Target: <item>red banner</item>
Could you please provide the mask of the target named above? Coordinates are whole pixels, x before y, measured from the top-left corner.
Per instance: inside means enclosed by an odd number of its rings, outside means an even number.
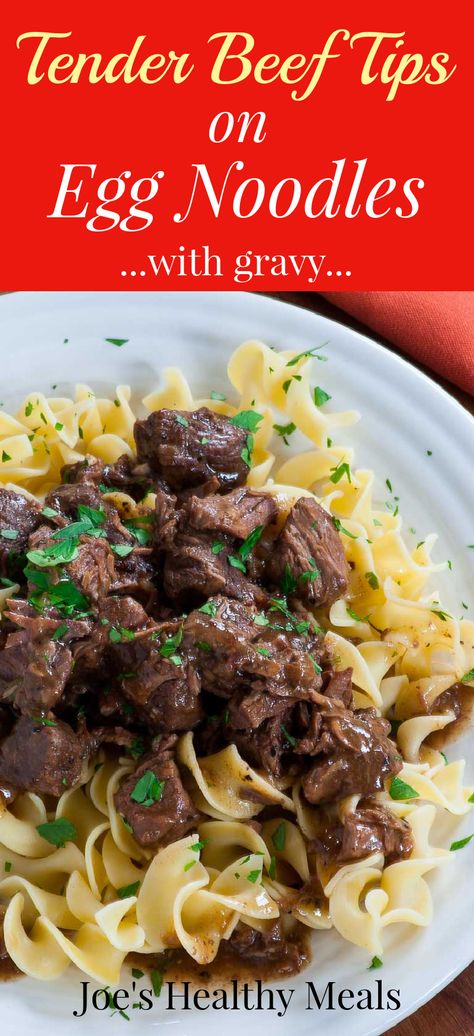
[[[85,3],[78,8],[56,3],[14,5],[2,20],[1,54],[3,157],[2,168],[3,236],[0,278],[1,289],[273,290],[470,289],[471,168],[469,162],[469,32],[459,3],[449,7],[401,2],[386,7],[370,2],[321,5],[303,1],[287,8],[245,1],[238,4],[122,5]]]

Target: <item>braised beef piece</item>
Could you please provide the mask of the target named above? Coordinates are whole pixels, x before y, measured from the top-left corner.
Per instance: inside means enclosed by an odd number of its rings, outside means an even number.
[[[52,725],[44,725],[23,715],[17,721],[12,731],[0,745],[0,782],[4,780],[18,790],[28,790],[44,794],[59,796],[63,793],[66,787],[73,787],[78,781],[81,775],[83,763],[92,747],[89,741],[76,735],[70,726],[60,720],[51,718]]]
[[[8,635],[5,648],[0,653],[0,699],[14,705],[20,711],[26,714],[33,715],[50,710],[61,697],[72,670],[72,651],[58,640],[51,639],[51,633],[42,619],[32,620],[28,627]]]
[[[156,493],[154,530],[154,544],[158,551],[162,550],[172,545],[176,532],[179,515],[177,508],[177,497],[169,492],[158,486]]]
[[[175,491],[191,486],[197,486],[213,476],[217,477],[222,488],[230,488],[245,482],[249,468],[242,456],[245,452],[248,434],[246,430],[235,425],[226,417],[217,414],[204,407],[192,412],[185,412],[163,409],[153,412],[144,420],[139,420],[135,423],[134,432],[139,463],[148,463],[153,472],[162,476]]]
[[[114,464],[108,464],[88,453],[84,459],[74,464],[64,466],[61,470],[61,476],[64,484],[72,484],[91,483],[100,488],[102,492],[111,491],[117,489],[127,493],[137,500],[142,499],[146,492],[153,487],[153,482],[147,465],[138,465],[135,459],[123,453]]]
[[[275,777],[281,776],[284,768],[284,762],[290,763],[291,744],[288,739],[286,723],[290,721],[291,710],[281,709],[275,717],[264,720],[258,728],[244,730],[228,728],[228,741],[235,744],[239,752],[249,765],[259,770],[263,770]]]
[[[116,672],[123,696],[133,707],[136,718],[150,733],[160,733],[193,729],[203,716],[200,700],[200,680],[195,663],[195,652],[182,650],[183,624],[178,620],[162,625],[158,640],[156,632],[111,647],[111,660]]]
[[[131,828],[135,838],[140,845],[147,847],[163,846],[180,839],[195,827],[199,815],[182,784],[178,768],[171,757],[173,751],[165,746],[163,751],[144,760],[134,773],[123,782],[115,796],[115,802],[117,810]],[[159,784],[152,790],[151,801],[135,791],[141,778],[151,773]],[[137,802],[131,797],[133,793],[146,801]]]
[[[352,711],[340,708],[334,703],[327,703],[333,706],[323,713],[320,746],[321,755],[302,778],[303,793],[311,804],[320,804],[338,800],[352,794],[366,796],[383,788],[384,780],[397,774],[402,767],[402,761],[394,744],[388,738],[390,723],[377,715],[374,709]]]
[[[100,602],[97,620],[93,627],[91,636],[73,646],[75,680],[87,682],[96,674],[100,674],[107,681],[111,674],[111,654],[117,640],[126,640],[127,636],[133,637],[136,632],[148,629],[152,632],[156,627],[138,601],[129,596],[109,596]]]
[[[241,603],[222,597],[217,597],[189,615],[184,624],[184,644],[190,643],[198,648],[198,664],[204,689],[220,697],[228,698],[243,686],[250,691],[282,697],[287,701],[300,699],[317,700],[317,692],[321,684],[317,661],[320,652],[324,653],[324,646],[318,635],[277,629],[261,624],[275,620],[275,614],[271,612],[272,620]]]
[[[215,550],[216,534],[209,532],[196,532],[186,521],[186,515],[182,514],[179,521],[179,526],[172,542],[166,551],[163,574],[163,586],[168,597],[180,606],[199,604],[212,595],[223,594],[249,604],[257,603],[261,608],[269,601],[269,595],[265,590],[249,579],[246,572],[235,566],[242,564],[237,555],[237,547],[234,540],[227,536],[219,535],[219,553]]]
[[[67,563],[64,567],[68,577],[73,581],[78,589],[93,605],[97,605],[98,601],[108,595],[114,585],[116,576],[115,572],[114,555],[109,544],[105,538],[96,538],[85,534],[79,536],[77,557]],[[45,525],[41,525],[29,538],[29,551],[48,549],[59,542],[54,531]]]
[[[78,618],[60,615],[54,607],[43,607],[40,613],[24,599],[16,598],[7,601],[3,617],[8,619],[18,627],[31,631],[32,635],[43,637],[47,640],[58,639],[66,645],[73,641],[89,636],[92,631],[94,621],[91,615]]]
[[[102,516],[102,521],[98,523],[98,529],[100,536],[107,539],[111,544],[136,545],[136,540],[123,523],[116,507],[105,499],[94,482],[85,481],[76,483],[61,485],[50,491],[46,498],[46,505],[56,511],[61,518],[66,519],[67,523],[81,520],[81,514],[79,508],[85,507]]]
[[[313,498],[302,497],[294,505],[279,536],[267,567],[267,576],[278,586],[286,585],[289,592],[314,606],[331,604],[346,592],[348,584],[348,569],[341,541],[330,516]]]
[[[187,521],[193,529],[220,532],[244,541],[256,528],[264,529],[277,518],[277,507],[273,498],[267,493],[261,493],[242,486],[224,495],[211,494],[204,497],[192,496],[187,503],[186,510]]]
[[[311,845],[311,849],[322,854],[326,860],[333,859],[341,863],[362,859],[376,852],[383,852],[387,864],[409,857],[414,847],[412,831],[406,820],[398,817],[388,809],[370,802],[360,803],[355,811],[345,815],[342,821],[334,827],[330,826],[325,834],[320,840],[315,840]]]
[[[227,943],[221,942],[222,951],[220,959],[236,955],[243,958],[248,966],[255,968],[259,975],[266,972],[271,976],[294,975],[309,962],[309,953],[297,930],[288,933],[284,932],[282,919],[278,919],[257,930],[241,922],[237,925]]]
[[[43,520],[40,506],[22,495],[0,487],[0,574],[4,576],[19,576],[18,562],[21,555],[26,552],[29,536]]]

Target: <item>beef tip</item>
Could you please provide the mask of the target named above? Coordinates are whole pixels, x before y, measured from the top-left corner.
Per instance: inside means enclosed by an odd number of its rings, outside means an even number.
[[[389,810],[370,802],[361,803],[355,811],[345,815],[341,823],[327,828],[320,838],[312,841],[311,850],[321,854],[326,861],[333,860],[342,863],[362,859],[376,852],[383,852],[387,865],[411,855],[414,844],[411,828],[406,820],[398,817]]]
[[[67,571],[69,576],[74,582],[80,591],[84,595],[95,605],[108,594],[115,582],[115,575],[114,556],[109,545],[106,540],[93,538],[81,535],[80,540],[78,557],[67,564]]]
[[[0,699],[15,705],[18,710],[26,714],[48,711],[60,699],[72,669],[72,652],[58,640],[52,640],[50,631],[45,629],[45,623],[41,618],[37,618],[26,628],[10,634],[7,639],[5,648],[0,654]]]
[[[61,485],[50,491],[45,500],[46,505],[56,511],[60,518],[65,519],[67,523],[76,521],[82,517],[79,509],[84,507],[99,513],[102,519],[98,524],[98,530],[110,543],[115,545],[120,544],[136,546],[136,539],[127,527],[123,524],[117,508],[108,500],[104,500],[102,495],[95,483],[88,481]],[[151,519],[151,513],[146,512],[145,517],[149,514]]]
[[[83,763],[90,751],[90,745],[87,739],[77,736],[69,725],[59,720],[50,720],[55,725],[43,725],[32,719],[22,716],[17,721],[11,733],[0,745],[0,781],[4,780],[18,790],[29,791],[56,796],[60,796],[67,787],[73,787],[81,777]]]
[[[304,795],[311,804],[329,803],[353,794],[366,796],[383,788],[384,780],[398,773],[402,767],[402,761],[394,744],[387,737],[390,727],[388,721],[377,716],[373,709],[351,711],[335,708],[333,712],[329,711],[324,715],[321,742],[321,756],[303,777],[302,784]]]
[[[115,797],[117,811],[131,827],[134,837],[141,846],[163,846],[180,839],[195,827],[199,815],[182,784],[180,774],[175,762],[164,753],[150,758],[143,762],[134,773],[122,783]],[[140,779],[147,773],[152,773],[158,782],[154,790],[155,800],[147,805],[143,802],[137,802],[131,797]]]
[[[352,688],[352,668],[348,668],[342,671],[328,670],[322,675],[323,683],[322,692],[327,698],[334,699],[342,703],[345,708],[350,709],[353,695]]]
[[[61,468],[61,478],[63,484],[77,484],[90,483],[97,487],[103,480],[105,464],[101,459],[88,453],[82,460],[72,464],[66,465]]]
[[[22,495],[0,487],[0,532],[7,535],[0,535],[0,574],[7,576],[17,576],[21,577],[18,564],[22,555],[26,552],[29,536],[43,520],[40,506],[26,497]]]
[[[235,744],[239,752],[249,765],[277,777],[281,776],[283,769],[283,758],[290,750],[290,745],[287,739],[285,720],[290,714],[288,707],[282,710],[280,701],[280,708],[276,716],[263,721],[257,729],[237,730],[227,727],[227,735],[229,742]]]
[[[155,626],[139,602],[129,596],[111,596],[101,600],[99,606],[98,619],[95,623],[90,637],[74,644],[73,649],[75,679],[79,682],[83,681],[87,684],[92,676],[99,674],[107,680],[110,674],[111,654],[116,636],[124,630],[133,638],[134,633],[149,628],[151,633]],[[126,632],[123,636],[128,637]]]
[[[249,604],[256,602],[259,606],[263,606],[269,601],[268,594],[263,589],[249,579],[244,571],[232,564],[228,557],[236,559],[236,550],[234,542],[228,537],[219,537],[219,553],[215,553],[216,536],[212,533],[198,533],[185,524],[185,519],[183,515],[173,542],[167,550],[164,564],[163,583],[165,591],[171,600],[182,606],[198,604],[209,597],[221,593]]]
[[[155,516],[154,531],[154,540],[156,548],[160,550],[171,545],[175,536],[179,514],[176,508],[177,498],[165,490],[159,487],[156,492]]]
[[[318,700],[317,692],[321,684],[321,678],[317,670],[316,656],[311,650],[312,640],[291,631],[270,629],[270,619],[239,602],[220,597],[209,601],[200,609],[193,611],[184,622],[184,643],[199,648],[198,662],[203,688],[221,697],[228,698],[241,687],[263,694],[267,693],[289,701],[301,699]],[[268,620],[269,626],[260,624]]]
[[[312,606],[331,604],[348,590],[348,569],[341,541],[330,516],[313,498],[302,497],[294,505],[276,543],[273,553],[267,567],[267,575],[277,586],[286,585],[288,592],[302,599]]]
[[[297,974],[309,961],[309,952],[297,931],[284,932],[282,920],[278,919],[257,930],[241,922],[237,925],[228,941],[221,941],[219,959],[223,961],[242,958],[250,969],[254,969],[259,975],[266,974],[271,977]]]
[[[215,475],[222,488],[230,488],[245,482],[249,468],[242,456],[246,448],[247,434],[246,430],[235,425],[226,417],[216,414],[205,407],[193,412],[183,412],[164,409],[153,412],[144,420],[137,420],[134,429],[138,461],[148,463],[152,471],[162,476],[175,491],[192,486],[197,486]]]
[[[150,636],[141,636],[132,641],[113,646],[111,650],[113,662],[124,698],[132,705],[136,717],[152,734],[193,729],[203,717],[200,702],[200,679],[195,666],[193,656],[181,650],[182,624],[178,621],[165,625],[158,640],[156,631]]]
[[[55,608],[43,608],[40,615],[26,600],[16,598],[8,601],[3,615],[16,625],[31,632],[32,636],[40,636],[47,640],[52,639],[55,634],[62,643],[68,644],[72,641],[91,635],[93,624],[93,617],[84,617],[79,619],[70,617],[65,618],[58,613]],[[60,635],[56,632],[60,629]]]
[[[239,487],[224,495],[213,494],[202,498],[193,495],[186,504],[187,521],[194,529],[219,532],[244,540],[257,528],[265,529],[267,525],[277,518],[277,507],[273,497],[266,493],[261,493],[243,487]]]

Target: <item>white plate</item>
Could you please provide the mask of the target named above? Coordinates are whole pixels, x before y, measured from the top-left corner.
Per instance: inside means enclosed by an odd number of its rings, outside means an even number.
[[[442,591],[447,608],[460,609],[461,600],[472,606],[474,552],[466,549],[474,540],[472,520],[472,490],[473,422],[466,412],[431,381],[381,346],[324,318],[262,297],[236,293],[22,293],[0,298],[1,398],[6,408],[17,406],[23,394],[34,388],[66,394],[76,380],[107,390],[117,383],[130,383],[139,394],[150,390],[164,365],[180,364],[198,394],[225,386],[226,361],[233,348],[246,338],[257,337],[278,348],[304,349],[329,339],[327,364],[314,363],[314,379],[329,391],[338,410],[353,406],[362,412],[363,422],[349,431],[359,465],[373,467],[379,476],[379,500],[385,500],[384,480],[389,476],[407,527],[416,527],[418,540],[434,528],[440,535],[437,557],[451,559],[453,569],[443,581]],[[377,1036],[408,1015],[455,977],[474,957],[472,846],[454,855],[452,865],[429,879],[434,899],[434,919],[429,929],[395,928],[385,952],[383,970],[369,973],[365,953],[347,944],[333,932],[316,933],[312,965],[302,976],[278,984],[295,991],[284,1019],[269,1011],[164,1011],[163,996],[151,1012],[130,1011],[131,1021],[90,1009],[83,1022],[91,1036],[104,1032],[142,1032],[154,1024],[175,1026],[178,1036],[198,1036],[225,1026],[227,1033],[266,1033],[275,1023],[281,1036],[297,1031],[303,1036],[323,1027],[326,1036]],[[71,1014],[80,1004],[79,982],[85,977],[71,969],[65,978],[50,985],[25,979],[2,987],[1,1031],[6,1035],[26,1031],[32,1036],[47,1036],[53,1019],[65,1036],[78,1031],[80,1022]],[[379,978],[386,989],[401,989],[401,1010],[306,1010],[306,981],[312,980],[321,993],[331,980],[336,990],[375,988]],[[472,832],[474,817],[442,821],[438,830],[442,845]],[[450,756],[472,757],[473,733],[448,749]],[[130,340],[120,349],[103,341],[113,336]]]

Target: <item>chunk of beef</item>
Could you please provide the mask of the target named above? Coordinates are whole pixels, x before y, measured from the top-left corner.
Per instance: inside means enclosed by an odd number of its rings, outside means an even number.
[[[151,633],[156,627],[138,601],[129,596],[118,597],[112,596],[100,600],[98,619],[94,625],[91,636],[75,644],[73,648],[75,681],[87,683],[94,675],[101,674],[106,681],[110,677],[111,654],[116,638],[126,639],[128,633],[122,634],[123,630],[128,631],[132,634],[149,629]]]
[[[18,627],[30,631],[33,637],[40,637],[46,640],[58,639],[63,643],[68,644],[73,641],[89,636],[92,632],[93,620],[91,616],[80,618],[64,617],[53,607],[44,607],[40,613],[25,600],[20,597],[7,601],[7,607],[3,614],[7,618]]]
[[[246,430],[235,425],[226,417],[216,414],[205,407],[193,412],[182,412],[164,409],[153,412],[144,420],[137,420],[134,429],[138,460],[149,464],[152,471],[162,476],[173,489],[178,490],[191,486],[197,486],[215,475],[224,489],[245,483],[249,468],[242,456],[246,448],[247,434]]]
[[[173,760],[165,752],[145,760],[130,777],[122,783],[115,797],[117,811],[131,827],[134,836],[139,844],[148,847],[163,846],[180,839],[195,827],[199,815],[182,784],[178,768]],[[134,801],[131,797],[138,782],[146,773],[152,773],[159,783],[156,800],[149,805]]]
[[[273,553],[267,567],[267,575],[278,587],[284,582],[294,594],[313,606],[331,604],[346,592],[348,584],[348,569],[341,541],[330,516],[313,498],[302,497],[294,505],[276,543]]]
[[[172,545],[176,532],[179,514],[176,508],[177,500],[176,496],[171,494],[162,488],[158,488],[156,494],[154,533],[154,542],[157,549],[161,550]]]
[[[0,573],[4,576],[19,576],[18,563],[20,556],[25,553],[30,535],[44,519],[42,519],[40,506],[23,495],[0,487],[0,542]]]
[[[65,565],[65,570],[78,589],[93,605],[97,605],[98,601],[107,595],[114,585],[115,577],[114,555],[106,539],[81,534],[78,540],[78,553],[76,557]],[[59,542],[54,531],[42,524],[30,537],[29,544],[30,551],[48,549]]]
[[[158,640],[156,632],[150,635],[137,637],[132,641],[115,645],[111,649],[112,659],[123,696],[132,706],[137,720],[151,733],[173,732],[179,730],[189,730],[195,727],[202,717],[200,698],[200,680],[195,664],[194,652],[183,652],[179,641],[182,635],[182,624],[178,621],[164,624]]]
[[[220,532],[244,540],[257,528],[264,529],[277,518],[277,506],[272,496],[243,487],[239,487],[224,495],[211,494],[203,498],[192,496],[186,504],[186,517],[190,526],[197,530]]]
[[[414,845],[413,836],[409,824],[403,819],[398,817],[388,809],[370,802],[360,804],[354,812],[346,814],[341,822],[334,826],[329,826],[322,836],[311,843],[311,849],[323,856],[325,860],[334,860],[343,863],[364,858],[376,852],[383,852],[387,865],[411,855]]]
[[[318,669],[319,638],[284,629],[274,630],[260,623],[267,621],[266,617],[241,603],[224,598],[216,598],[189,615],[185,622],[184,645],[190,643],[199,649],[198,664],[204,689],[224,698],[230,698],[235,691],[242,687],[263,694],[267,693],[290,701],[300,699],[317,700],[321,679]]]
[[[373,709],[351,711],[335,707],[333,712],[329,711],[324,714],[321,739],[321,756],[303,777],[302,784],[304,795],[313,804],[325,803],[338,800],[352,794],[366,796],[383,788],[384,780],[400,771],[403,762],[395,746],[387,737],[391,725],[385,719],[378,717]]]
[[[269,601],[268,593],[249,579],[246,572],[237,567],[239,563],[234,542],[227,536],[219,536],[219,553],[215,552],[216,535],[212,533],[197,532],[187,525],[183,515],[178,530],[172,543],[166,551],[163,576],[163,586],[170,599],[183,607],[197,604],[211,596],[221,593],[249,604],[256,603],[261,607]]]
[[[127,493],[136,499],[142,499],[148,490],[152,489],[153,482],[147,465],[138,465],[135,459],[126,454],[121,455],[114,464],[108,464],[93,455],[87,454],[85,458],[77,463],[64,466],[61,470],[62,483],[67,484],[76,484],[91,483],[103,491],[112,491],[116,489]]]
[[[46,498],[46,505],[56,511],[61,518],[65,519],[67,523],[76,521],[81,518],[80,508],[86,507],[102,517],[102,521],[98,522],[98,528],[101,534],[112,544],[136,545],[136,540],[123,523],[116,507],[109,501],[104,499],[94,482],[85,481],[76,483],[60,485],[51,491]],[[151,516],[152,512],[145,512]]]
[[[14,788],[59,796],[63,793],[66,787],[73,787],[80,779],[83,763],[90,751],[90,744],[86,738],[82,738],[75,734],[71,727],[59,720],[54,720],[54,725],[43,725],[25,716],[19,718],[10,734],[0,745],[0,781],[4,780]]]
[[[19,711],[30,715],[51,709],[61,696],[72,669],[72,651],[58,640],[52,640],[50,630],[41,618],[31,620],[30,626],[8,635],[5,648],[0,654],[0,699],[14,705]]]
[[[264,720],[258,728],[241,730],[229,728],[227,736],[230,743],[234,743],[242,757],[252,766],[259,770],[263,770],[275,777],[281,776],[283,769],[284,756],[288,756],[291,747],[287,737],[285,721],[291,713],[287,706],[283,708],[280,700],[280,707],[276,715],[271,718]]]
[[[298,931],[284,932],[282,919],[278,919],[257,930],[240,922],[234,930],[228,942],[221,941],[219,959],[223,961],[237,957],[243,959],[248,967],[257,971],[259,975],[265,974],[272,977],[296,974],[309,963],[309,953]]]

